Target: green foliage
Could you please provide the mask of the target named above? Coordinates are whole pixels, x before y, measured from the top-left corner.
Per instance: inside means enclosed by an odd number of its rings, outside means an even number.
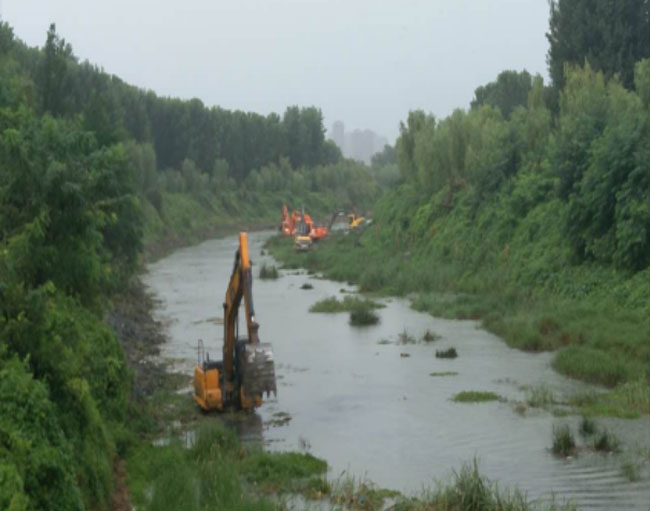
[[[573,455],[575,452],[576,446],[574,437],[568,424],[553,425],[553,439],[552,450],[554,454],[565,457]]]
[[[242,463],[242,473],[249,482],[265,486],[269,489],[281,490],[293,480],[306,478],[311,476],[325,473],[328,467],[326,462],[307,453],[284,452],[280,453],[258,451],[254,451],[247,454]]]
[[[445,350],[436,350],[435,353],[435,357],[437,358],[450,359],[454,359],[458,357],[458,355],[457,350],[453,347],[451,347]]]
[[[371,309],[384,308],[383,304],[364,298],[360,298],[356,296],[346,296],[341,300],[334,296],[318,301],[310,307],[309,311],[315,313],[327,313],[350,312],[359,309]]]
[[[458,393],[454,396],[452,400],[456,402],[467,403],[471,403],[493,401],[499,401],[504,399],[497,394],[493,392],[485,391],[463,391]]]
[[[593,445],[594,449],[605,452],[615,452],[620,450],[620,441],[614,434],[610,432],[606,429],[602,429],[596,436],[594,440]]]
[[[595,421],[587,416],[583,416],[580,423],[579,428],[580,434],[584,437],[592,436],[596,433],[597,429],[597,425]]]
[[[586,61],[609,77],[618,75],[625,86],[630,89],[633,85],[634,63],[650,54],[650,11],[645,0],[630,0],[623,2],[608,0],[552,0],[550,6],[549,31],[547,35],[550,46],[547,58],[551,77],[554,85],[558,91],[564,87],[565,81],[564,69],[566,64],[583,65]]]
[[[474,98],[471,103],[471,108],[476,109],[486,104],[491,105],[499,109],[504,118],[509,118],[512,113],[517,106],[525,106],[528,100],[528,96],[533,84],[532,76],[525,70],[520,73],[513,71],[504,71],[499,74],[496,81],[480,87],[476,89]]]
[[[355,326],[366,326],[373,325],[378,323],[380,319],[378,315],[373,311],[373,307],[365,304],[355,306],[350,312],[349,315],[349,324]]]
[[[72,448],[57,418],[57,412],[45,385],[34,378],[25,365],[15,357],[6,357],[4,349],[0,348],[0,443],[0,505],[3,509],[82,510],[83,506],[73,462]]]
[[[263,264],[260,269],[259,278],[264,280],[269,279],[276,279],[279,277],[279,273],[277,269],[274,265],[269,265]]]

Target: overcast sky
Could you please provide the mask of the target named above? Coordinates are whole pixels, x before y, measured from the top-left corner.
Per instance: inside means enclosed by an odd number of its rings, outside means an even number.
[[[455,107],[467,107],[476,87],[494,79],[501,70],[512,69],[542,74],[546,78],[548,0],[111,0],[0,0],[2,18],[13,26],[16,35],[30,45],[43,46],[49,24],[55,21],[59,34],[72,44],[74,52],[82,60],[89,60],[126,81],[164,95],[201,99],[206,105],[268,113],[273,111],[282,113],[287,105],[316,105],[322,109],[328,129],[335,120],[343,120],[347,129],[369,128],[393,140],[409,110],[418,108],[446,117]]]

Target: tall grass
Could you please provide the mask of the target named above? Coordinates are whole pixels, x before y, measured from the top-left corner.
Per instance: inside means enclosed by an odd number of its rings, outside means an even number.
[[[395,295],[413,294],[412,305],[415,309],[450,318],[480,319],[486,328],[500,336],[511,346],[530,351],[557,350],[552,366],[562,374],[615,388],[638,381],[642,381],[643,397],[639,400],[618,400],[616,406],[601,407],[598,413],[628,416],[634,413],[646,413],[650,362],[650,316],[646,313],[650,295],[647,284],[650,269],[627,276],[605,267],[571,265],[561,244],[537,238],[531,242],[524,231],[510,246],[510,259],[503,259],[503,244],[494,246],[491,236],[498,237],[489,224],[467,230],[463,210],[454,208],[453,214],[437,219],[435,225],[436,237],[410,236],[389,220],[399,211],[409,211],[411,198],[400,191],[391,196],[392,203],[387,199],[376,206],[376,224],[363,234],[325,240],[301,261],[296,260],[285,240],[276,239],[270,244],[271,252],[286,265],[305,266],[335,280],[357,283],[363,290]],[[554,225],[554,205],[540,210],[538,221],[548,227]],[[485,215],[486,222],[502,212],[497,205]],[[559,231],[551,229],[549,236],[560,236]],[[471,225],[480,225],[476,218]]]
[[[139,510],[154,511],[175,511],[179,509],[226,509],[271,511],[277,508],[271,500],[254,496],[241,482],[259,483],[266,490],[281,490],[293,487],[295,482],[312,475],[324,473],[328,465],[323,461],[307,454],[293,453],[268,453],[261,451],[245,452],[234,433],[217,423],[203,424],[196,432],[194,444],[189,449],[176,437],[163,446],[142,445],[130,454],[128,461],[128,480],[133,503]]]
[[[553,430],[553,438],[552,449],[553,453],[565,457],[573,455],[575,453],[576,447],[575,439],[568,424],[563,424],[559,425],[554,425]]]
[[[271,280],[278,279],[279,273],[277,269],[274,265],[269,265],[267,266],[265,262],[261,267],[259,274],[259,278],[265,280]]]

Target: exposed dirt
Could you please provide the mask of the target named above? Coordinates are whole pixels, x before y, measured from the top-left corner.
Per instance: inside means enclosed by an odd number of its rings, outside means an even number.
[[[135,278],[123,293],[114,297],[112,309],[108,312],[106,320],[116,333],[119,339],[125,354],[127,363],[134,376],[132,391],[132,396],[136,401],[152,395],[155,390],[165,376],[165,367],[155,358],[159,353],[159,346],[165,341],[162,325],[153,319],[152,312],[154,301],[153,297],[147,293],[141,281]]]
[[[114,464],[114,489],[112,497],[112,505],[111,507],[112,511],[131,511],[132,507],[130,499],[130,494],[126,479],[126,467],[124,459],[119,459]]]

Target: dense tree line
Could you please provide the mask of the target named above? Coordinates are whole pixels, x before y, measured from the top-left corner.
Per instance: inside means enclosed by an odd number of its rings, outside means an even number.
[[[587,61],[594,70],[601,71],[607,79],[617,74],[622,85],[629,89],[634,88],[634,65],[641,59],[650,57],[650,2],[646,0],[551,0],[550,5],[550,21],[547,36],[550,45],[548,57],[550,75],[556,90],[561,90],[566,83],[565,64],[583,66]]]
[[[419,111],[411,112],[397,142],[400,169],[405,180],[416,185],[423,195],[421,200],[427,203],[431,196],[438,196],[446,208],[453,208],[457,196],[462,190],[473,212],[496,200],[507,201],[513,208],[514,218],[522,218],[538,205],[556,199],[566,203],[565,231],[578,261],[592,260],[634,271],[646,268],[650,263],[650,126],[648,99],[650,79],[650,60],[644,60],[635,66],[635,91],[629,91],[615,78],[607,79],[588,65],[583,68],[566,68],[566,84],[560,95],[559,114],[554,119],[544,100],[544,86],[540,77],[535,78],[525,106],[514,107],[509,118],[504,118],[500,109],[490,104],[466,112],[459,109],[446,119],[438,120]]]
[[[331,142],[325,142],[322,113],[315,107],[300,108],[296,106],[287,108],[283,116],[272,114],[265,116],[254,113],[227,110],[217,107],[208,108],[199,99],[185,100],[158,97],[155,93],[131,86],[87,62],[79,63],[68,44],[57,34],[52,24],[42,51],[29,49],[12,39],[9,28],[4,26],[4,38],[8,47],[5,51],[19,52],[30,57],[17,59],[27,76],[33,79],[37,112],[70,118],[79,115],[83,116],[85,127],[96,134],[99,143],[103,145],[132,139],[139,143],[150,143],[154,148],[159,169],[180,168],[184,159],[191,159],[200,171],[210,174],[217,159],[228,161],[230,176],[241,183],[250,171],[269,163],[279,163],[280,157],[288,157],[293,169],[337,162],[341,154]]]
[[[30,48],[14,38],[12,29],[0,23],[0,509],[109,509],[114,456],[127,446],[130,438],[124,422],[130,411],[130,380],[120,343],[103,318],[111,294],[124,287],[138,266],[147,211],[164,208],[163,197],[172,196],[242,213],[237,204],[289,190],[298,193],[339,193],[347,202],[374,200],[378,188],[365,166],[342,159],[334,144],[325,142],[321,111],[315,108],[288,108],[283,117],[206,108],[199,100],[185,101],[166,98],[133,87],[87,63],[78,63],[69,45],[51,27],[43,49]]]

